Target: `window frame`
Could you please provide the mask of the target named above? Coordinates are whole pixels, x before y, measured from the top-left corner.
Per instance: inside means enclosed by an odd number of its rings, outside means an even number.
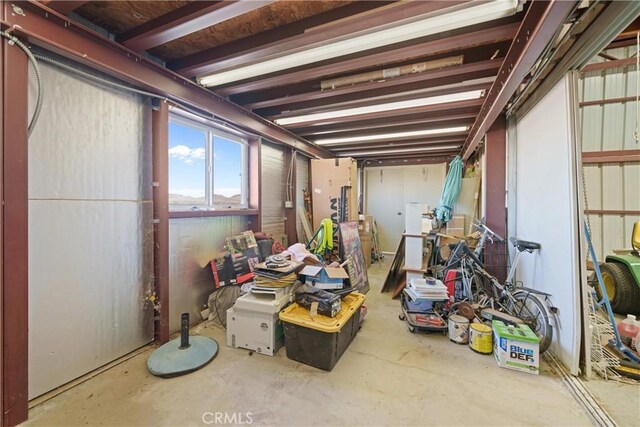
[[[205,204],[201,205],[177,204],[169,202],[170,217],[209,216],[202,214],[209,212],[215,212],[246,211],[249,207],[249,139],[220,129],[204,120],[187,117],[181,112],[170,111],[167,127],[172,123],[206,133],[205,134]],[[239,172],[241,176],[241,197],[240,204],[229,207],[224,207],[214,204],[215,183],[214,178],[214,153],[215,145],[214,140],[216,136],[241,145],[241,168]],[[168,180],[170,186],[171,180],[171,171],[169,166]],[[170,150],[171,141],[167,142]]]

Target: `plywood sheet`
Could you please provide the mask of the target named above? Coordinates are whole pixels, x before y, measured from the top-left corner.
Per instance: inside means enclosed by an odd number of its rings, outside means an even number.
[[[172,0],[170,1],[91,1],[76,10],[76,13],[97,25],[113,33],[118,34],[129,30],[167,13],[186,5],[191,2],[180,0],[181,1]]]

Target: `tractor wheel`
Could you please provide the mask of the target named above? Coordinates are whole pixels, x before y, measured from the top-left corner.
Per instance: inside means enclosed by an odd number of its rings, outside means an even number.
[[[600,266],[607,294],[610,300],[613,311],[619,314],[640,314],[640,287],[635,281],[631,273],[625,265],[610,262],[601,264]]]

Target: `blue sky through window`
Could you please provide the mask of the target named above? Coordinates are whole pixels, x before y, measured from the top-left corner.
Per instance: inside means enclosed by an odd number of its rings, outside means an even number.
[[[241,187],[242,179],[241,174],[243,169],[241,164],[242,158],[242,146],[237,143],[215,135],[214,140],[214,194],[231,197],[241,194]]]
[[[169,194],[182,197],[170,197],[170,203],[205,204],[206,182],[206,145],[207,137],[206,132],[173,122],[169,122]]]
[[[207,139],[208,131],[177,122],[169,121],[169,202],[173,205],[177,204],[197,206],[206,204],[206,183],[208,178],[207,167]],[[237,206],[243,204],[241,199],[243,180],[243,154],[245,150],[245,145],[214,134],[212,159],[213,173],[213,204],[220,206]]]

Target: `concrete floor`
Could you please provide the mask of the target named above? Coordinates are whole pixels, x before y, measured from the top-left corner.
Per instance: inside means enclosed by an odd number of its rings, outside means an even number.
[[[492,357],[475,354],[467,347],[453,344],[444,336],[408,332],[405,323],[398,320],[399,302],[379,293],[391,259],[384,264],[375,264],[369,271],[371,290],[367,296],[368,313],[361,330],[333,370],[326,372],[289,360],[283,348],[273,358],[225,346],[225,332],[210,324],[200,324],[192,333],[214,337],[221,345],[219,354],[213,362],[201,370],[186,376],[170,379],[156,378],[147,373],[146,366],[149,350],[33,408],[27,426],[108,425],[112,426],[151,425],[192,426],[214,424],[295,425],[448,425],[591,425],[590,419],[544,362],[540,376],[498,368]],[[215,420],[215,412],[226,413],[226,419]]]

